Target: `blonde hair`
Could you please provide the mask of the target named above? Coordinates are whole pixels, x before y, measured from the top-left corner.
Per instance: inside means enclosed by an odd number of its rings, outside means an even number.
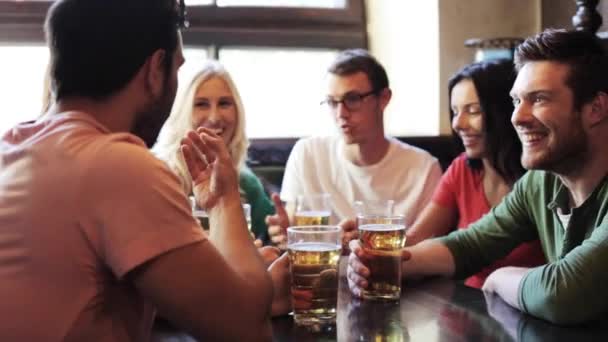
[[[180,142],[188,131],[195,129],[192,117],[195,94],[201,84],[213,78],[220,78],[226,83],[232,94],[237,112],[237,119],[234,134],[228,145],[228,149],[235,168],[239,171],[243,166],[246,158],[246,154],[249,144],[245,130],[245,118],[244,107],[239,93],[229,73],[218,61],[211,60],[206,62],[200,71],[196,73],[186,88],[180,94],[173,106],[172,112],[161,130],[158,141],[153,148],[153,152],[161,159],[165,161],[181,180],[184,191],[189,195],[192,191],[192,181],[180,149]]]

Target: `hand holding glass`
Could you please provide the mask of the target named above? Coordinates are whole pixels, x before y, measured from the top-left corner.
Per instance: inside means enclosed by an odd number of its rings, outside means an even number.
[[[370,275],[367,289],[363,290],[363,297],[369,299],[376,299],[399,300],[401,292],[401,278],[402,274],[401,263],[401,255],[406,239],[405,231],[406,231],[404,216],[364,216],[362,215],[357,217],[360,242],[364,250],[369,257],[364,262],[370,271]]]

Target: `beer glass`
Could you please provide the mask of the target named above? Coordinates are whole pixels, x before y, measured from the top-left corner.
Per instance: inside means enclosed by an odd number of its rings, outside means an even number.
[[[394,211],[394,200],[366,200],[364,201],[355,201],[354,206],[355,212],[357,216],[372,217],[372,216],[385,217],[392,216]]]
[[[199,207],[194,196],[190,196],[189,198],[191,203],[192,211],[193,216],[195,217],[204,231],[208,232],[209,230],[209,220],[208,213],[203,209]]]
[[[313,225],[315,226],[294,226],[287,229],[288,246],[287,244],[290,261],[292,304],[294,312],[294,320],[297,325],[304,326],[322,326],[335,324],[338,289],[338,264],[341,253],[341,229],[337,226]]]
[[[252,229],[251,222],[251,205],[247,203],[243,203],[242,206],[247,224],[248,229],[251,233],[251,227]]]
[[[368,280],[368,286],[363,292],[363,297],[369,299],[399,300],[401,292],[401,278],[402,274],[401,263],[401,253],[406,241],[405,231],[406,231],[404,216],[385,216],[373,215],[369,216],[359,215],[357,219],[361,246],[369,257],[364,262],[370,271],[370,276]]]
[[[209,232],[210,227],[209,222],[209,217],[207,212],[203,209],[199,207],[195,200],[194,196],[189,196],[191,204],[193,216],[195,217],[204,231]],[[251,205],[245,202],[242,206],[248,229],[251,233]]]
[[[329,219],[331,215],[331,208],[330,195],[325,193],[321,194],[301,195],[296,196],[296,205],[294,217],[294,225],[297,226],[320,225],[325,225],[329,224]]]

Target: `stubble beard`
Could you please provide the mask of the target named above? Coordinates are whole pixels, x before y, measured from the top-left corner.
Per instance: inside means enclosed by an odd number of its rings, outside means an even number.
[[[521,160],[523,166],[527,169],[532,169],[549,171],[557,174],[564,175],[572,174],[574,172],[587,162],[588,150],[587,137],[581,124],[580,119],[571,121],[568,125],[573,128],[567,134],[563,134],[561,143],[554,144],[544,151],[541,151],[542,155],[538,156],[528,155],[524,146]]]
[[[137,113],[131,132],[132,133],[142,139],[148,148],[151,148],[156,142],[161,129],[169,115],[173,104],[174,96],[165,92],[162,97],[152,103],[144,110]]]

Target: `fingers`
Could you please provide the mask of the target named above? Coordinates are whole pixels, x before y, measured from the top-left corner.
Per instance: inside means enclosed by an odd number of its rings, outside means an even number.
[[[347,279],[349,288],[352,294],[358,297],[362,297],[363,293],[363,289],[367,287],[368,285],[366,278],[356,272],[354,267],[351,264],[351,257],[349,257],[349,261],[347,269]],[[355,254],[351,254],[352,257]]]
[[[364,252],[360,245],[358,241],[354,240],[350,242],[350,247],[353,252],[349,255],[347,271],[347,278],[350,290],[356,296],[361,297],[363,289],[365,289],[369,285],[367,279],[369,278],[370,272],[368,268],[361,262],[361,258],[364,257]]]
[[[401,257],[402,261],[407,261],[411,259],[411,252],[408,251],[410,250],[404,249],[403,249],[401,253]]]
[[[289,218],[284,206],[281,200],[279,195],[277,193],[273,193],[271,196],[273,202],[275,207],[275,211],[278,218],[278,222],[277,222],[282,228],[286,229],[289,225]]]
[[[370,275],[370,270],[365,266],[361,260],[361,256],[356,254],[358,253],[351,253],[349,256],[348,263],[349,269],[350,269],[357,274],[364,278],[368,278]],[[357,251],[360,253],[363,251],[359,250]]]
[[[187,142],[191,142],[192,147],[198,151],[204,157],[207,164],[213,163],[216,158],[216,152],[210,148],[210,143],[208,143],[212,138],[207,137],[206,133],[200,134],[193,131],[189,131],[186,136],[187,137],[183,141]]]
[[[274,224],[276,225],[271,225],[268,226],[268,230],[269,236],[273,237],[274,236],[279,235],[284,233],[284,231],[281,226]],[[268,223],[270,224],[270,222]]]
[[[257,248],[261,248],[263,247],[263,243],[260,239],[256,239],[255,241],[254,239],[254,246]]]
[[[288,253],[284,253],[272,263],[269,268],[271,270],[276,268],[280,269],[289,270],[289,257]]]
[[[367,287],[368,286],[367,281],[363,278],[359,276],[354,273],[349,269],[347,272],[347,276],[348,284],[350,290],[353,295],[359,298],[363,296],[363,289]]]
[[[198,158],[192,147],[192,142],[188,139],[183,139],[180,148],[182,155],[187,167],[188,171],[194,180],[198,174],[206,168],[206,163],[202,159]]]
[[[196,132],[204,143],[207,151],[213,153],[205,153],[205,151],[201,150],[205,155],[208,159],[209,163],[212,163],[216,157],[222,158],[224,160],[230,159],[227,147],[222,138],[216,134],[213,130],[205,127],[199,127]]]
[[[309,290],[302,290],[292,289],[293,308],[303,310],[312,308],[313,292]]]
[[[192,157],[196,154],[196,149],[204,158],[205,164],[212,164],[218,156],[223,157],[228,154],[223,140],[212,131],[207,128],[198,128],[197,131],[189,131],[186,136],[182,141],[182,145],[189,145],[192,149]]]
[[[361,249],[361,245],[359,241],[357,240],[351,240],[349,243],[349,247],[352,252],[355,253],[356,251]]]
[[[280,199],[280,195],[275,192],[274,191],[271,195],[271,198],[275,206],[276,211],[278,212],[279,210],[279,208],[283,208],[284,210],[282,202]]]
[[[343,255],[347,255],[350,251],[349,245],[350,241],[358,239],[359,235],[355,222],[352,220],[343,220],[339,225],[342,229],[343,232],[342,237]]]
[[[270,215],[266,217],[266,222],[268,226],[268,233],[273,244],[279,246],[285,246],[287,239],[286,234],[286,230],[289,225],[289,218],[281,200],[277,193],[273,193],[271,196],[273,202],[274,202],[276,214],[274,215]]]
[[[259,252],[264,255],[271,256],[273,256],[273,260],[274,260],[279,257],[280,253],[281,253],[279,249],[275,247],[271,246],[265,246],[259,248]]]
[[[270,246],[266,246],[258,249],[258,251],[262,257],[262,258],[267,266],[273,263],[280,255],[280,251],[278,248]]]
[[[350,219],[344,219],[338,224],[344,232],[348,232],[353,231],[357,229],[356,223],[354,220]]]
[[[285,234],[277,234],[279,235],[271,236],[271,240],[273,244],[281,246],[286,244],[287,240],[287,238]]]

